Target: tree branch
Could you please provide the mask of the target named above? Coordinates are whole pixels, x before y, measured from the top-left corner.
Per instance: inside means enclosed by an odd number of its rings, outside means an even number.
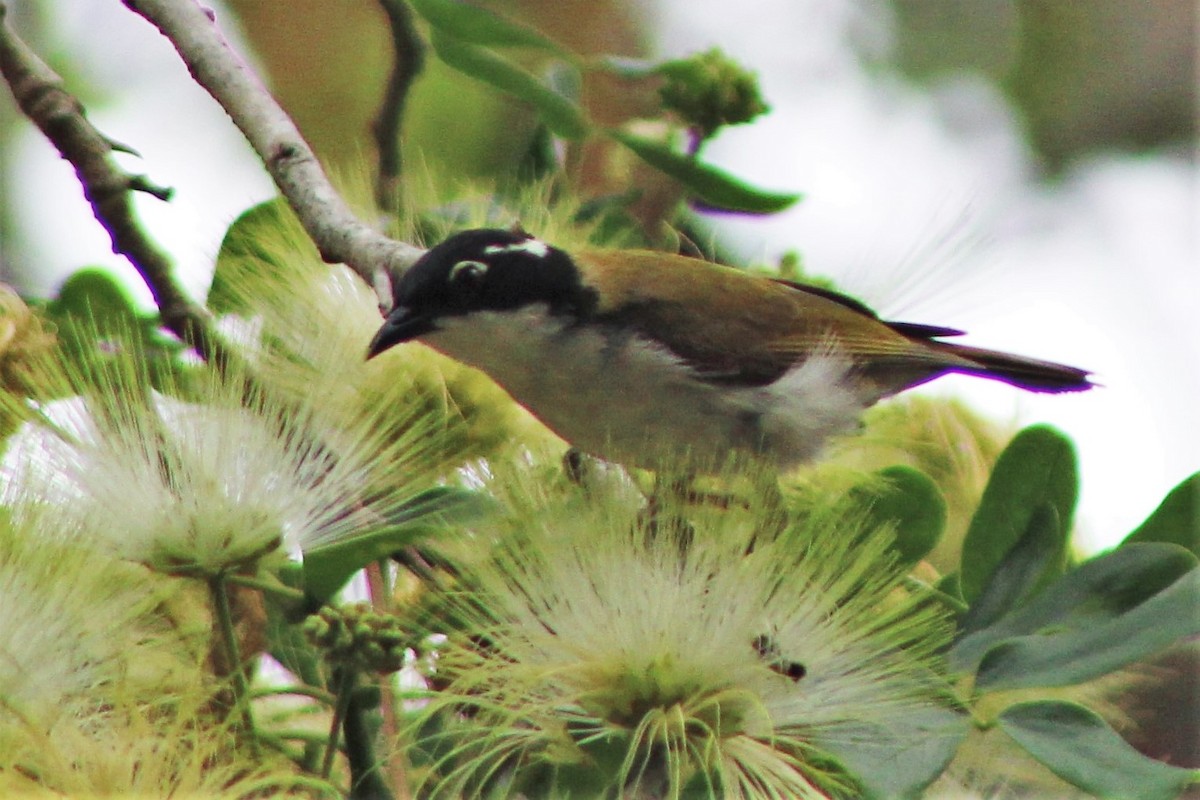
[[[403,161],[400,139],[400,131],[409,90],[424,63],[424,45],[413,24],[412,12],[406,0],[378,0],[387,16],[392,34],[394,62],[388,81],[379,113],[371,125],[379,157],[379,169],[376,186],[376,201],[381,209],[390,209],[395,206]]]
[[[345,263],[381,294],[381,304],[390,303],[390,291],[385,297],[383,291],[389,281],[417,260],[423,251],[409,244],[390,239],[357,218],[330,183],[313,151],[293,123],[245,61],[233,50],[216,25],[212,13],[193,0],[123,0],[128,7],[151,22],[173,44],[195,80],[211,94],[246,137],[327,263]]]
[[[77,99],[64,89],[63,82],[13,31],[6,18],[7,7],[0,2],[0,70],[21,110],[43,133],[73,167],[97,219],[110,235],[114,251],[128,259],[148,286],[159,309],[164,325],[209,361],[223,366],[231,355],[211,327],[209,313],[189,297],[175,279],[171,258],[143,231],[132,203],[132,192],[141,191],[166,201],[171,190],[155,185],[144,176],[127,174],[112,158],[114,151],[132,152],[130,148],[106,138],[86,118],[84,109]]]

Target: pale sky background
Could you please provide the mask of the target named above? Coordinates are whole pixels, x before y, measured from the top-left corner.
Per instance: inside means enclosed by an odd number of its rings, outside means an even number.
[[[1014,114],[994,88],[965,77],[930,92],[865,70],[845,42],[852,32],[888,46],[887,20],[868,20],[843,0],[741,0],[737,25],[726,19],[730,0],[664,0],[644,7],[665,55],[680,55],[717,45],[758,72],[772,113],[750,126],[730,131],[709,146],[708,159],[767,188],[802,191],[807,198],[792,211],[765,219],[725,217],[718,222],[724,238],[750,257],[771,258],[797,248],[811,271],[828,275],[890,317],[969,330],[969,342],[1086,367],[1105,388],[1073,396],[1035,396],[986,381],[946,378],[921,391],[959,395],[1001,421],[1053,423],[1075,440],[1081,457],[1080,542],[1091,551],[1115,543],[1140,522],[1175,484],[1200,467],[1200,325],[1194,316],[1200,292],[1195,164],[1177,156],[1098,156],[1071,169],[1054,188],[1038,183]],[[88,111],[100,129],[140,150],[145,160],[125,159],[125,165],[177,190],[173,202],[137,201],[146,226],[177,260],[186,286],[199,298],[207,286],[213,258],[225,228],[242,209],[275,193],[270,181],[221,110],[190,79],[166,41],[114,0],[72,0],[54,14],[80,73],[107,90],[106,100]],[[22,249],[39,254],[39,294],[50,294],[69,271],[83,264],[107,264],[139,285],[130,267],[112,254],[105,234],[92,218],[70,169],[31,128],[0,158],[1,200],[11,204]]]

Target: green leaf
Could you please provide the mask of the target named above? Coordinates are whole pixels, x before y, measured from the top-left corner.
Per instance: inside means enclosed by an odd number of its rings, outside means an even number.
[[[960,577],[957,572],[952,572],[941,577],[934,586],[936,590],[958,600],[962,600]]]
[[[99,341],[116,342],[141,350],[158,339],[157,331],[161,323],[157,314],[144,314],[139,311],[127,289],[106,270],[99,268],[84,268],[73,273],[62,285],[58,296],[46,305],[47,316],[56,323],[59,344],[67,357],[82,363],[88,361]]]
[[[518,773],[514,787],[518,791],[508,796],[535,798],[598,798],[613,796],[614,785],[630,746],[629,738],[626,732],[613,728],[598,734],[592,728],[582,735],[572,729],[574,720],[567,720],[566,725],[572,741],[556,743],[554,757],[543,762],[532,769],[523,769]],[[583,744],[579,741],[581,737],[587,737]],[[573,752],[572,745],[579,748]]]
[[[1037,507],[1024,534],[993,572],[981,593],[962,620],[960,630],[964,635],[991,625],[1012,610],[1021,606],[1043,586],[1047,577],[1062,563],[1067,539],[1059,524],[1057,513],[1052,505],[1045,503]]]
[[[721,170],[675,150],[666,143],[617,130],[608,130],[607,135],[630,150],[645,162],[678,181],[703,203],[716,209],[758,214],[772,213],[784,210],[799,200],[801,195],[768,192],[752,187]]]
[[[970,729],[967,716],[944,708],[931,707],[920,711],[910,713],[885,728],[863,724],[852,730],[840,727],[826,734],[814,731],[814,739],[820,748],[835,756],[863,786],[865,799],[915,798],[943,772]]]
[[[374,562],[388,558],[391,554],[420,539],[434,535],[440,527],[432,524],[412,524],[414,525],[389,526],[367,531],[347,540],[313,549],[304,554],[305,593],[316,603],[328,602],[345,584],[353,574]]]
[[[320,654],[308,641],[298,624],[290,619],[290,609],[285,608],[276,596],[264,592],[267,615],[266,635],[268,651],[273,658],[308,686],[323,687],[324,683],[320,667]],[[284,585],[298,589],[303,587],[303,566],[291,561],[278,571],[277,576]]]
[[[1196,565],[1196,558],[1180,548],[1167,544],[1145,543],[1128,546],[1090,560],[1056,581],[1024,605],[1004,616],[992,625],[962,638],[954,644],[948,655],[951,667],[959,671],[973,671],[989,648],[1004,640],[1039,633],[1046,635],[1110,619],[1136,606],[1172,584]]]
[[[1081,673],[1099,674],[1150,653],[1178,637],[1181,631],[1197,625],[1195,613],[1185,609],[1171,620],[1151,620],[1149,615],[1187,602],[1187,583],[1176,583],[1187,576],[1194,586],[1196,558],[1178,546],[1158,543],[1136,543],[1091,560],[1063,576],[1019,608],[1000,618],[997,622],[957,641],[948,654],[950,666],[961,673],[981,669],[985,658],[996,658],[977,679],[978,688],[996,689],[1023,686],[1052,686],[1075,682]],[[1014,662],[1014,654],[992,657],[990,651],[1019,642],[1026,657],[1051,659],[1049,663]],[[1039,671],[1021,675],[1011,671],[1028,667]],[[1165,600],[1150,601],[1171,588]],[[1124,641],[1104,640],[1118,635],[1126,637]]]
[[[412,7],[436,30],[436,34],[474,45],[494,46],[529,47],[548,51],[568,60],[575,60],[573,54],[532,27],[510,19],[478,5],[457,0],[410,0]]]
[[[274,235],[289,222],[290,212],[281,197],[254,205],[238,216],[227,230],[219,247],[214,273],[207,299],[207,306],[217,314],[244,312],[247,308],[247,299],[244,295],[248,272],[254,273],[249,277],[269,278],[288,269],[282,257],[265,244],[275,239]],[[263,283],[263,291],[270,291],[268,281]]]
[[[933,549],[943,534],[947,515],[946,502],[938,486],[923,472],[907,466],[895,465],[880,470],[875,474],[881,479],[855,488],[850,492],[850,499],[856,505],[867,509],[874,528],[890,525],[894,527],[895,537],[893,545],[902,565],[915,564]]]
[[[46,314],[55,324],[59,349],[64,358],[77,368],[77,375],[101,390],[112,390],[103,377],[108,370],[120,368],[113,360],[114,355],[127,356],[125,368],[137,366],[127,377],[146,376],[153,387],[161,390],[185,384],[189,372],[194,366],[182,363],[178,358],[187,348],[182,342],[161,332],[162,322],[158,313],[140,311],[125,286],[107,271],[99,268],[85,268],[74,273],[63,284],[58,297],[46,304]]]
[[[1156,510],[1133,532],[1123,542],[1170,542],[1184,547],[1200,558],[1200,471],[1185,479],[1169,493]]]
[[[1069,532],[1078,492],[1076,458],[1072,444],[1064,435],[1049,426],[1037,425],[1020,431],[1000,455],[964,539],[961,571],[963,596],[970,604],[978,598],[992,574],[1029,528],[1031,519],[1039,507],[1047,503],[1055,509],[1062,531]]]
[[[1012,705],[999,715],[998,724],[1016,743],[1062,779],[1098,797],[1134,800],[1174,800],[1190,785],[1200,781],[1200,771],[1171,766],[1144,756],[1124,740],[1097,714],[1078,704],[1060,701],[1035,701]]]
[[[128,333],[138,328],[143,317],[126,288],[107,271],[101,268],[84,268],[73,273],[63,284],[56,299],[48,303],[47,312],[55,318],[69,317],[91,321],[101,333],[115,332]]]
[[[478,518],[494,509],[493,501],[481,493],[448,487],[437,487],[414,497],[382,527],[366,531],[347,539],[313,548],[304,553],[304,587],[306,595],[316,603],[327,602],[354,573],[373,562],[388,558],[393,553],[417,541],[436,535],[450,525],[464,523]]]
[[[986,653],[978,668],[975,685],[979,690],[992,690],[1068,686],[1099,677],[1157,652],[1180,639],[1200,633],[1200,569],[1194,569],[1167,588],[1133,608],[1106,621],[1074,626],[1065,631],[1002,641]]]
[[[589,133],[590,125],[583,111],[579,106],[539,80],[525,69],[486,48],[434,33],[432,43],[437,54],[446,64],[463,73],[533,105],[543,122],[557,135],[565,139],[581,139]]]

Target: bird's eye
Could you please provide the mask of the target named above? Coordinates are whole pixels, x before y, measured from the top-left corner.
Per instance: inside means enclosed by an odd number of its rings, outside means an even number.
[[[450,283],[462,286],[473,287],[478,285],[488,269],[488,264],[473,260],[463,260],[454,264],[449,273],[448,279]]]

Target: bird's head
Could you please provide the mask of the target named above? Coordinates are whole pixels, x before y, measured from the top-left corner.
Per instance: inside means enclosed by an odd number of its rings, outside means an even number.
[[[402,275],[394,288],[393,307],[369,347],[367,357],[371,358],[398,344],[438,331],[439,321],[486,311],[510,311],[534,304],[544,304],[551,314],[579,313],[589,302],[590,292],[582,285],[579,271],[566,253],[524,232],[498,229],[478,229],[458,233],[431,249]]]

